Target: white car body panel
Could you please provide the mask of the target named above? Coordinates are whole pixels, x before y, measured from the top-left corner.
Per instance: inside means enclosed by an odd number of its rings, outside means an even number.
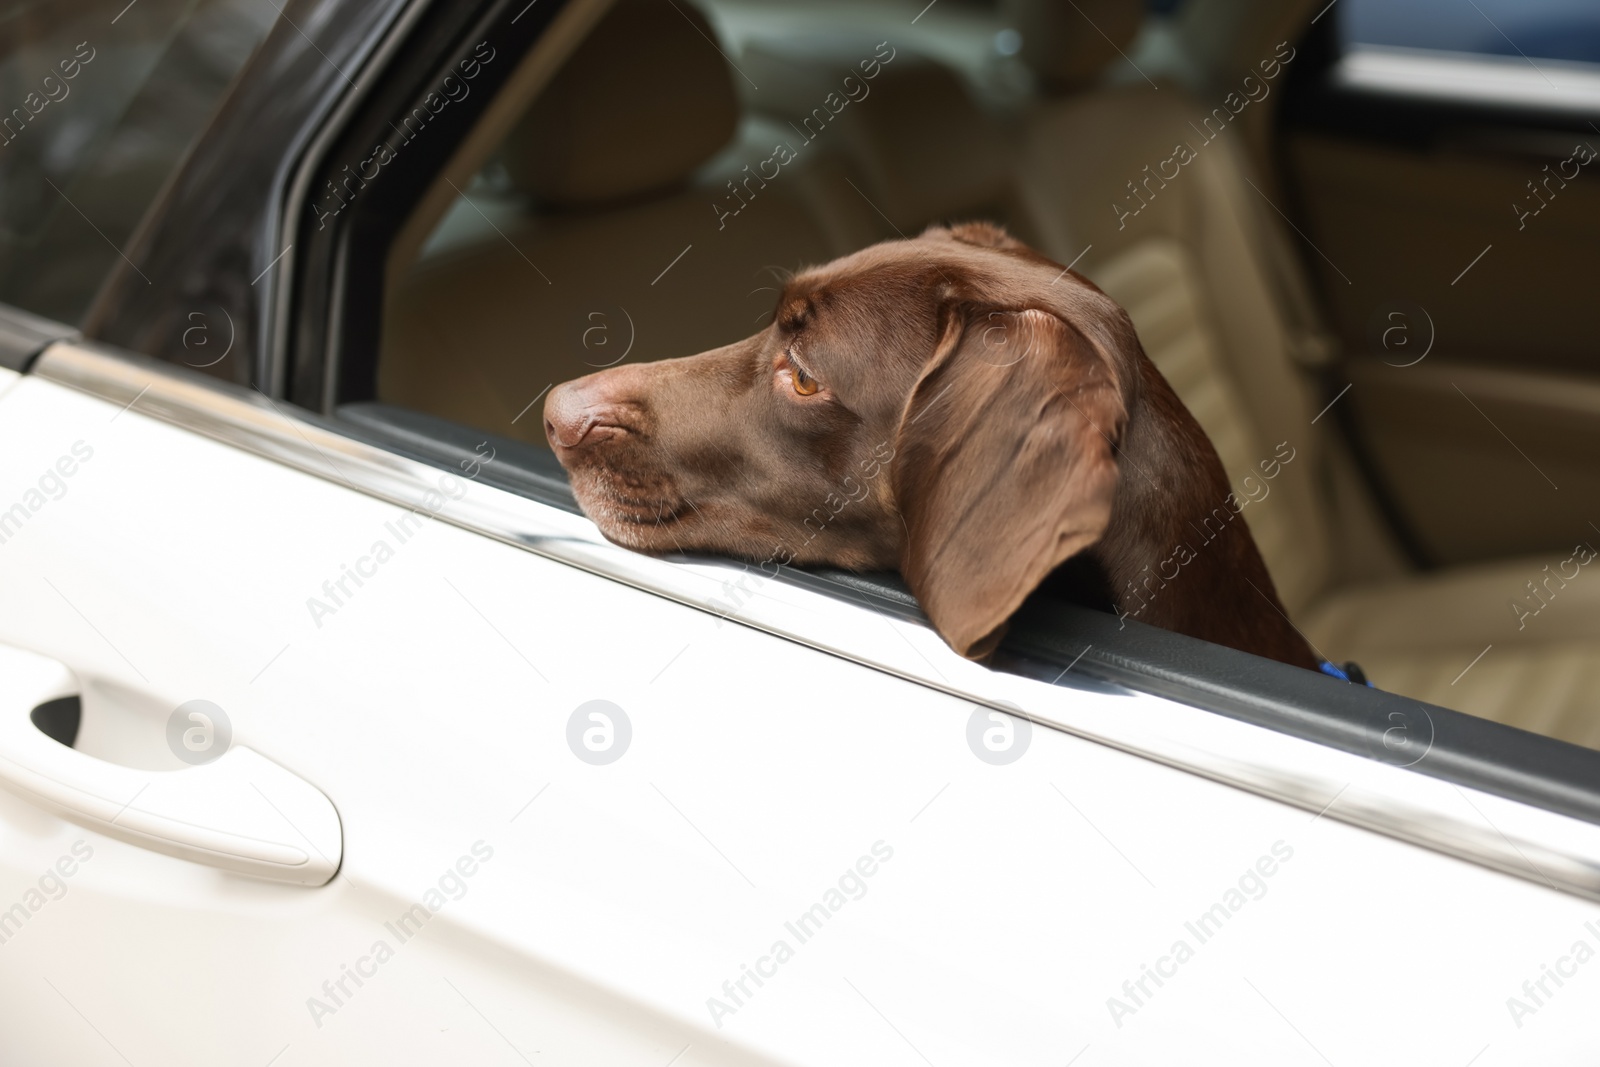
[[[405,509],[338,483],[337,462],[320,478],[33,376],[0,395],[0,509],[11,507],[78,440],[94,454],[0,549],[0,643],[63,661],[83,682],[82,752],[153,771],[169,765],[162,732],[173,708],[200,697],[227,709],[235,739],[317,786],[338,808],[345,852],[339,874],[322,889],[271,884],[113,841],[0,792],[0,909],[12,907],[80,840],[93,854],[0,948],[1,1062],[306,1064],[483,1062],[888,1064],[1243,1063],[1591,1063],[1600,1047],[1592,1020],[1600,963],[1585,961],[1531,1013],[1514,1021],[1506,1003],[1581,942],[1600,949],[1600,908],[1578,897],[1348,824],[1364,790],[1458,793],[1462,823],[1532,841],[1555,816],[1217,716],[1244,750],[1322,759],[1335,809],[1322,816],[1076,734],[1137,727],[1153,745],[1204,713],[1160,700],[1053,687],[965,664],[926,631],[857,609],[857,626],[894,627],[934,669],[1076,731],[1036,726],[1024,757],[1003,767],[981,762],[967,744],[972,700],[863,664],[770,632],[770,614],[821,611],[829,598],[776,584],[730,619],[435,519],[400,545],[389,530]],[[607,766],[582,762],[567,743],[568,717],[595,698],[620,704],[632,721],[631,747]],[[806,944],[786,929],[879,842],[894,851]],[[478,844],[475,873],[404,943],[388,927]],[[382,539],[395,551],[320,627],[306,604]],[[1281,861],[1205,944],[1187,929],[1277,845]],[[795,953],[720,1019],[707,1006],[782,939]],[[1195,951],[1136,1005],[1124,989],[1182,939]],[[394,953],[337,1000],[324,991],[382,939]],[[443,513],[501,491],[472,483]],[[1113,1019],[1112,996],[1135,1008]]]

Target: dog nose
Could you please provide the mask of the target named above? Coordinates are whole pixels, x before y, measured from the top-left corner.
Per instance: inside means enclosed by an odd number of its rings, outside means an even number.
[[[558,455],[594,446],[599,442],[634,426],[636,411],[627,382],[610,371],[559,385],[549,393],[544,409],[546,437]]]
[[[596,421],[596,411],[578,382],[569,382],[556,386],[548,395],[544,408],[544,424],[547,437],[552,447],[558,451],[582,447]]]

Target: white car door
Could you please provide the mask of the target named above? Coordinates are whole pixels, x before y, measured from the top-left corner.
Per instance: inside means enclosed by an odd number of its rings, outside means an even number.
[[[0,661],[63,664],[82,703],[81,730],[56,770],[124,789],[117,814],[62,816],[16,783],[37,748],[0,722],[0,988],[0,1062],[96,1064],[573,1063],[611,1064],[1578,1063],[1600,1051],[1592,1020],[1600,910],[1566,889],[1592,876],[1570,856],[1599,854],[1591,825],[1180,705],[1090,682],[1050,684],[960,661],[920,624],[726,566],[646,559],[603,543],[583,518],[484,484],[477,469],[433,469],[342,436],[286,407],[137,359],[66,342],[0,386]],[[123,823],[153,817],[135,781],[182,804],[181,781],[246,748],[337,809],[336,844],[271,802],[195,809],[192,827],[263,835],[312,862],[337,847],[337,874],[320,886],[173,856]],[[1519,878],[1350,824],[1402,825],[1430,811],[1434,846],[1527,860]],[[0,681],[0,713],[13,726],[62,688],[18,668]]]

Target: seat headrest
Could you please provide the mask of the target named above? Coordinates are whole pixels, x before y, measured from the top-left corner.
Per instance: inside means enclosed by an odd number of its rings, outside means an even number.
[[[1131,44],[1143,20],[1144,0],[1002,0],[1001,13],[1021,36],[1021,58],[1046,87],[1054,89],[1078,88],[1090,83]]]
[[[541,204],[564,207],[595,204],[629,197],[681,182],[730,141],[737,127],[739,108],[727,65],[713,43],[716,33],[696,7],[670,0],[618,0],[535,100],[507,137],[501,154],[512,180]]]
[[[752,107],[787,121],[798,149],[814,138],[848,155],[875,191],[873,207],[886,213],[895,227],[907,229],[969,211],[998,197],[1005,187],[1008,163],[1006,149],[989,118],[980,111],[959,76],[947,66],[904,49],[880,48],[876,38],[820,34],[757,42],[746,47],[738,62],[762,87],[758,102],[753,94]]]

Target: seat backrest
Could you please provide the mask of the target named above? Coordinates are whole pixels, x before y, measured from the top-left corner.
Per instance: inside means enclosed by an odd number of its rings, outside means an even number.
[[[1252,182],[1235,133],[1169,83],[1157,90],[1142,81],[1125,87],[1092,89],[1040,102],[1029,122],[1018,172],[1021,197],[1043,251],[1087,275],[1129,311],[1145,349],[1214,442],[1284,604],[1292,612],[1303,609],[1326,588],[1332,574],[1331,517],[1314,418],[1320,406],[1312,381],[1293,357],[1304,312],[1289,299],[1292,263],[1272,248],[1277,222],[1259,181]],[[1083,79],[1056,68],[1045,84]]]
[[[622,0],[603,19],[519,121],[500,151],[506,184],[475,183],[453,207],[388,299],[378,387],[381,399],[542,445],[546,442],[537,412],[522,414],[532,400],[550,386],[618,362],[680,357],[738,340],[763,327],[774,306],[781,272],[829,260],[893,233],[850,188],[844,166],[825,144],[807,145],[773,121],[743,116],[712,27],[694,7],[669,0]],[[774,153],[780,142],[793,146],[792,157]]]

